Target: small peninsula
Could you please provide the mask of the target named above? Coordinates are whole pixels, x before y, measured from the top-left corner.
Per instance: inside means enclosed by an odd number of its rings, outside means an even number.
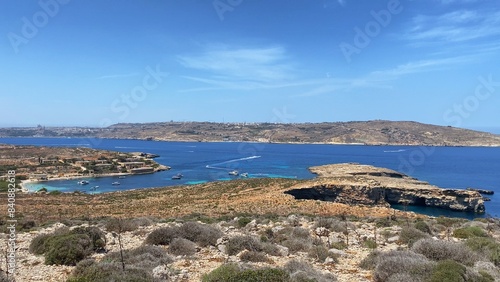
[[[6,174],[8,170],[15,170],[19,179],[25,181],[41,181],[87,177],[98,177],[152,173],[163,170],[168,170],[170,167],[159,164],[152,159],[157,155],[142,152],[128,153],[92,149],[84,147],[73,148],[69,147],[23,146],[14,145],[0,144],[0,175]]]

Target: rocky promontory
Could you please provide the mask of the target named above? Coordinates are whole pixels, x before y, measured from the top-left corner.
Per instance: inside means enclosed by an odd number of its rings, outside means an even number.
[[[321,200],[352,205],[367,205],[371,206],[378,205],[388,207],[393,204],[408,205],[442,208],[457,211],[485,213],[484,198],[477,191],[454,189],[443,189],[389,169],[357,164],[334,164],[314,167],[310,167],[310,171],[318,175],[318,178],[306,183],[302,183],[299,187],[285,192],[299,199],[310,199]]]

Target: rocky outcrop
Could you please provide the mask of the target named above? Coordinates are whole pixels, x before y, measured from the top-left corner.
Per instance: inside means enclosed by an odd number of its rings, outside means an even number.
[[[389,206],[393,204],[423,206],[447,209],[457,211],[485,213],[484,198],[476,191],[453,189],[443,189],[418,180],[392,170],[365,165],[353,164],[337,164],[309,168],[312,172],[318,174],[319,178],[293,189],[284,192],[291,195],[298,199],[313,199],[346,204]]]

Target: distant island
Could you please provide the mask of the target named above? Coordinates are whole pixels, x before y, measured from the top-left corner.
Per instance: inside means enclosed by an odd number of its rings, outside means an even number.
[[[83,127],[45,127],[40,125],[36,127],[22,127],[0,128],[0,137],[84,137],[151,140],[163,141],[221,142],[226,141],[243,142],[294,143],[354,144],[373,145],[412,145],[435,146],[500,146],[500,135],[448,126],[438,126],[409,121],[394,121],[375,120],[371,121],[312,123],[224,123],[202,122],[169,122],[147,123],[120,123],[103,128]]]

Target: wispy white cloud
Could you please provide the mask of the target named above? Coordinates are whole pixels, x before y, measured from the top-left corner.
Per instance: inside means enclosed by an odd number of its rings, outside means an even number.
[[[108,79],[121,78],[125,78],[138,76],[141,74],[137,72],[133,72],[135,73],[121,74],[119,74],[105,75],[98,78],[99,79]]]
[[[462,64],[474,60],[473,56],[460,56],[441,59],[426,60],[422,60],[410,62],[404,64],[398,65],[393,68],[381,70],[373,71],[363,76],[352,78],[346,78],[324,79],[317,80],[313,83],[315,87],[296,96],[312,96],[342,92],[365,88],[374,89],[391,89],[394,82],[401,77],[417,73],[436,71],[452,68],[458,64]]]
[[[463,42],[500,35],[500,28],[498,28],[500,21],[500,11],[489,11],[459,10],[443,14],[430,16],[428,15],[417,15],[412,20],[412,26],[407,33],[405,37],[416,45],[435,43],[443,44],[444,43],[450,43]]]
[[[211,78],[226,79],[231,81],[270,82],[282,81],[290,79],[294,77],[294,69],[287,56],[286,51],[283,47],[277,46],[254,48],[232,48],[228,46],[210,47],[199,54],[178,56],[178,60],[184,67],[198,70],[205,71],[207,76]]]
[[[450,68],[459,64],[469,62],[473,60],[473,56],[459,56],[455,57],[439,59],[421,60],[399,65],[391,69],[375,71],[370,73],[368,76],[369,79],[374,80],[392,80],[400,77],[401,76],[416,73],[435,71]]]
[[[456,3],[471,3],[479,1],[477,0],[441,0],[441,3],[446,5]]]

